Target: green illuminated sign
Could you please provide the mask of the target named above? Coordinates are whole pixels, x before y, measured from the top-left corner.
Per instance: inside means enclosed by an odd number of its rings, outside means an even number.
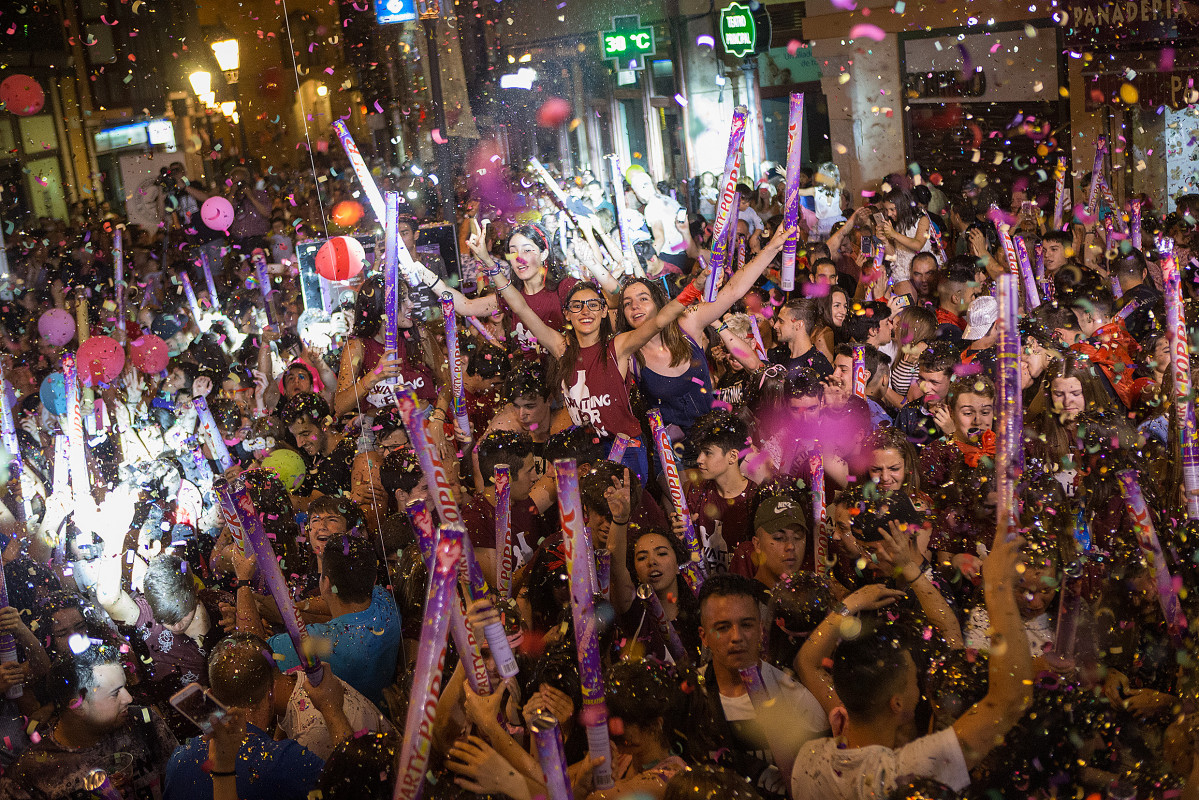
[[[640,69],[643,65],[643,57],[654,54],[656,50],[653,26],[641,27],[639,14],[613,17],[613,30],[600,33],[600,46],[603,59],[617,59],[619,69]]]
[[[757,31],[754,18],[749,7],[737,2],[733,2],[721,10],[720,19],[720,30],[723,47],[728,54],[737,57],[743,57],[755,50]]]

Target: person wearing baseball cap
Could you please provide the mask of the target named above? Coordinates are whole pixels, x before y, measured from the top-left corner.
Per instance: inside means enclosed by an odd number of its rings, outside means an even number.
[[[968,324],[961,338],[969,344],[960,357],[963,364],[977,364],[989,375],[994,374],[994,369],[997,358],[996,347],[998,331],[996,324],[998,317],[998,304],[996,299],[989,295],[981,295],[973,300],[967,314]]]
[[[778,496],[762,502],[754,518],[753,559],[756,568],[754,579],[770,590],[784,576],[803,568],[809,524],[803,507],[786,496]]]

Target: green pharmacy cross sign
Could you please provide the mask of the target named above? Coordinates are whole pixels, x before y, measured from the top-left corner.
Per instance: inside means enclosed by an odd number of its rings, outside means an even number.
[[[613,16],[613,30],[600,33],[600,45],[603,59],[615,59],[618,63],[618,68],[622,70],[642,69],[644,65],[643,57],[655,54],[656,48],[653,25],[641,27],[639,15]]]
[[[720,33],[724,49],[730,55],[741,58],[754,51],[756,43],[756,23],[749,7],[737,2],[733,2],[721,10],[720,19]]]

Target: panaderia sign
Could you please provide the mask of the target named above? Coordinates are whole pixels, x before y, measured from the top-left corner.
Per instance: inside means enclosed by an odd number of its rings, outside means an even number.
[[[1127,43],[1141,43],[1194,38],[1199,37],[1199,5],[1193,0],[1070,0],[1065,4],[1065,13],[1061,24],[1065,29],[1067,47],[1079,49],[1094,47],[1109,48]]]

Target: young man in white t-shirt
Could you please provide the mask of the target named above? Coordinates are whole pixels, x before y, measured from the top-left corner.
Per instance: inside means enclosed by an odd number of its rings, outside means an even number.
[[[751,781],[764,797],[784,797],[786,793],[786,773],[803,744],[828,734],[827,716],[812,693],[789,675],[761,660],[762,631],[759,583],[739,575],[723,573],[711,577],[704,582],[699,597],[701,640],[711,655],[711,662],[705,674],[705,684],[720,743],[728,749],[728,766]],[[766,693],[772,703],[760,713],[754,706],[740,671],[752,667],[759,668]]]
[[[970,784],[969,772],[1019,720],[1031,699],[1032,662],[1015,596],[1021,538],[1008,539],[1006,524],[1002,523],[983,569],[986,603],[994,628],[992,642],[1017,643],[1021,646],[994,646],[989,663],[988,694],[947,729],[913,740],[915,707],[920,697],[916,667],[910,652],[893,639],[876,632],[863,632],[855,639],[841,640],[841,631],[864,628],[854,619],[860,611],[879,608],[894,599],[897,592],[880,585],[856,592],[817,628],[797,657],[803,679],[829,714],[839,720],[839,736],[810,742],[795,760],[791,783],[793,800],[880,800],[888,796],[902,776],[935,778],[958,792]],[[823,664],[831,655],[832,669],[825,671]]]

